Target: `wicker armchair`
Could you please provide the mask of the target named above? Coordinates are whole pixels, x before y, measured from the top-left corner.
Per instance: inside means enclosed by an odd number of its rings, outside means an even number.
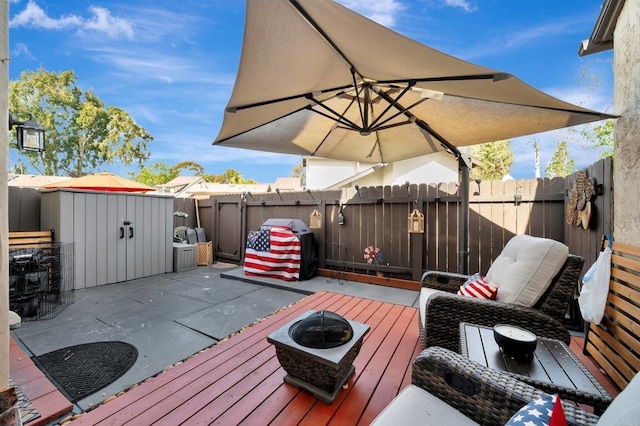
[[[430,347],[422,352],[415,361],[412,368],[412,383],[440,399],[471,419],[483,425],[503,425],[521,408],[528,403],[545,395],[545,393],[519,380],[513,376],[481,365],[459,354],[440,347]],[[563,407],[568,424],[583,425],[596,425],[600,416],[587,412],[568,402],[563,401]]]
[[[584,261],[581,256],[569,255],[560,270],[553,279],[549,287],[533,307],[525,307],[518,305],[457,295],[458,290],[468,277],[460,274],[429,271],[422,276],[422,287],[440,290],[429,297],[424,308],[424,322],[419,315],[420,338],[422,347],[438,346],[459,352],[460,346],[459,323],[466,322],[491,327],[499,323],[507,323],[527,328],[542,337],[553,338],[569,343],[570,335],[562,323],[568,306],[573,297]]]

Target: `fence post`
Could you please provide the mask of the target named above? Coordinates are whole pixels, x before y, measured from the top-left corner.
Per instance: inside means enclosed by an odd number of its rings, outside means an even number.
[[[327,231],[326,208],[326,201],[323,199],[319,201],[318,207],[323,216],[323,221],[321,229],[318,230],[319,236],[318,241],[316,241],[316,245],[318,253],[318,264],[319,268],[324,269],[326,268],[326,239]]]
[[[423,263],[423,243],[426,233],[411,233],[410,236],[411,263],[412,269],[412,279],[415,281],[420,281],[423,271],[422,267]]]

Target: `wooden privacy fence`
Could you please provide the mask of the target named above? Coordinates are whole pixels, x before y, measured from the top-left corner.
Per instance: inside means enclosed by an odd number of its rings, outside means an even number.
[[[388,277],[418,280],[424,270],[458,271],[460,260],[458,219],[460,206],[459,187],[457,183],[417,184],[339,190],[215,196],[198,202],[200,222],[209,239],[213,240],[216,260],[242,263],[247,234],[270,218],[284,218],[299,219],[309,224],[312,211],[317,210],[322,214],[322,228],[313,230],[318,248],[319,267],[323,268],[372,274],[381,273]],[[469,272],[485,273],[511,237],[522,233],[556,239],[568,245],[570,252],[585,257],[585,270],[597,257],[601,236],[612,232],[613,202],[612,159],[603,159],[584,169],[600,186],[599,194],[592,199],[593,213],[590,227],[585,229],[567,223],[565,214],[568,196],[568,186],[576,177],[576,173],[566,178],[470,182],[469,247]],[[408,234],[407,219],[415,207],[424,215],[424,234]],[[188,226],[196,226],[194,201],[181,199],[174,202],[174,210],[188,212]],[[380,249],[379,264],[368,263],[363,254],[369,248]],[[342,209],[344,224],[339,226],[337,218]],[[184,224],[184,218],[174,218],[175,226]]]
[[[245,242],[249,231],[256,229],[269,218],[284,218],[299,219],[308,224],[311,213],[317,209],[322,215],[322,228],[314,230],[318,250],[319,266],[325,268],[374,274],[379,272],[391,277],[418,280],[425,269],[457,271],[459,263],[458,222],[460,203],[457,184],[417,185],[407,185],[324,191],[219,196],[199,201],[201,224],[213,241],[217,259],[238,262],[243,260]],[[565,193],[564,179],[539,179],[535,180],[471,182],[469,271],[486,273],[491,263],[514,234],[525,233],[564,241],[565,226],[563,221]],[[408,234],[408,215],[416,208],[424,215],[424,234]],[[379,250],[377,262],[367,262],[364,251]],[[344,224],[338,224],[338,213],[343,212]],[[182,212],[187,209],[180,200]]]

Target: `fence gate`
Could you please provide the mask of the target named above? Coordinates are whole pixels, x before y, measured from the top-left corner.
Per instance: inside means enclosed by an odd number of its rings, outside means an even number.
[[[217,198],[217,213],[215,219],[215,235],[214,244],[215,258],[219,260],[226,260],[240,262],[243,256],[242,250],[243,244],[243,225],[245,216],[244,207],[241,199],[237,196],[231,197],[221,197]]]

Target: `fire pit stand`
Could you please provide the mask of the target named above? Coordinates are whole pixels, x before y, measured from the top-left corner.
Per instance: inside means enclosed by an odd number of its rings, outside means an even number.
[[[299,388],[306,390],[322,401],[329,404],[333,403],[342,388],[356,369],[352,364],[362,345],[364,336],[370,329],[369,325],[347,320],[353,332],[351,339],[339,346],[330,348],[316,348],[305,346],[296,342],[292,336],[292,330],[303,320],[316,312],[309,311],[269,335],[266,340],[275,346],[276,354],[281,365],[287,373],[284,378],[284,382]]]

